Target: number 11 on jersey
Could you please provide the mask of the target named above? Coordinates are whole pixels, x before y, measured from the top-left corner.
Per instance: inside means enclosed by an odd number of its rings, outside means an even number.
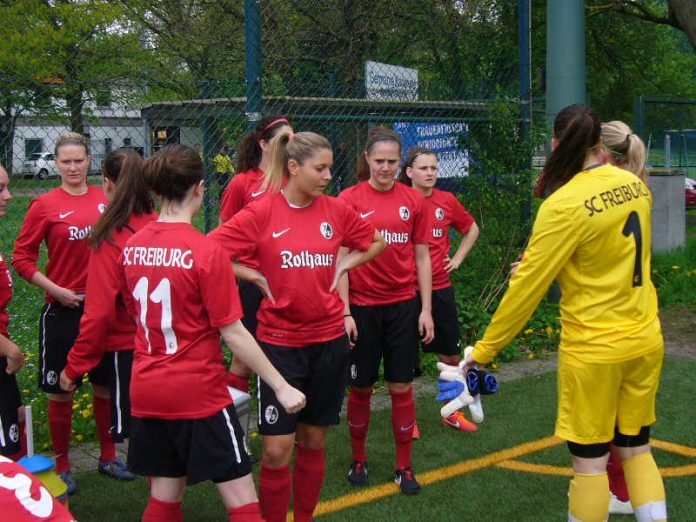
[[[138,301],[140,305],[140,322],[144,330],[146,339],[148,343],[148,353],[152,353],[152,345],[150,341],[149,330],[147,323],[148,306],[149,300],[157,304],[161,304],[161,314],[160,329],[164,338],[165,344],[165,353],[167,355],[176,353],[178,349],[178,342],[172,324],[171,288],[170,282],[167,278],[163,278],[148,298],[149,286],[149,281],[147,277],[143,276],[138,281],[133,290],[132,294]]]

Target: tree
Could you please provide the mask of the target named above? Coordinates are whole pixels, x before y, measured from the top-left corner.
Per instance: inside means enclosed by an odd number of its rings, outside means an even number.
[[[692,0],[666,0],[666,6],[664,0],[660,1],[656,0],[616,0],[610,1],[600,0],[587,6],[590,17],[612,11],[631,17],[646,21],[669,26],[684,31],[694,51],[696,52],[696,3]]]

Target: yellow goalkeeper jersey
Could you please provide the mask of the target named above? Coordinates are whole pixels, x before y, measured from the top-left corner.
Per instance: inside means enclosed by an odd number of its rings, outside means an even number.
[[[478,362],[488,363],[500,349],[512,340],[529,319],[553,280],[557,279],[562,291],[560,306],[562,331],[560,350],[588,363],[605,363],[625,361],[645,354],[660,347],[663,342],[659,321],[656,292],[651,280],[651,196],[646,186],[633,173],[608,165],[602,165],[579,173],[541,204],[523,260],[511,280],[508,289],[482,339],[475,346],[473,356]]]

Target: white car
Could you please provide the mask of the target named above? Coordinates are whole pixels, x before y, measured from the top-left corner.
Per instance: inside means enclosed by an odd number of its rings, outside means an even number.
[[[54,160],[54,154],[50,152],[33,153],[30,158],[24,162],[22,170],[23,177],[28,178],[36,178],[44,180],[50,177],[59,177],[60,175],[58,168]]]

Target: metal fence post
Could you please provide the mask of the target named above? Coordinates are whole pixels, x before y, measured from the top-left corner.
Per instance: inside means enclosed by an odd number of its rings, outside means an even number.
[[[260,120],[263,109],[262,88],[262,53],[260,0],[245,0],[245,35],[246,57],[246,106],[247,130],[252,130],[258,120]]]

